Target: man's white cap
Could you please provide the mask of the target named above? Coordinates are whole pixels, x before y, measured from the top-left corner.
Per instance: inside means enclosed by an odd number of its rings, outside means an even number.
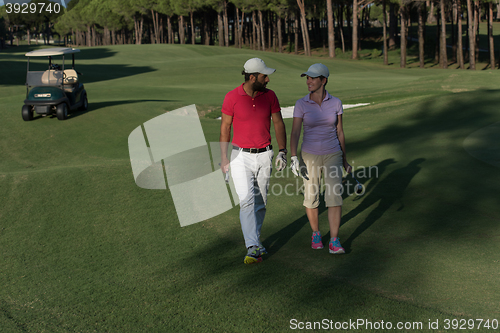
[[[269,68],[265,65],[264,61],[259,58],[253,58],[251,59],[250,59],[245,63],[244,68],[245,73],[258,73],[262,74],[269,75],[275,72],[275,69],[271,68]]]
[[[328,68],[324,65],[320,63],[317,63],[310,66],[307,72],[301,74],[301,77],[306,76],[312,77],[315,78],[321,76],[328,78],[329,76],[329,72]]]

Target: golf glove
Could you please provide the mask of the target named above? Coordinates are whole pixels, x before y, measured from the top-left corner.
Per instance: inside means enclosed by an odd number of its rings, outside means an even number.
[[[277,171],[281,171],[286,168],[287,162],[286,153],[284,152],[279,152],[277,156],[275,164],[276,166]]]
[[[291,163],[290,167],[295,176],[300,176],[305,179],[309,181],[308,174],[306,167],[304,166],[301,167],[298,159],[297,156],[292,156],[291,159]]]

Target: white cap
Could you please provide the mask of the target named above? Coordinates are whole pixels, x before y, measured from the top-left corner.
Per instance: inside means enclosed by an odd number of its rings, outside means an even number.
[[[328,78],[329,76],[329,72],[328,68],[324,65],[320,63],[317,63],[310,66],[307,72],[301,74],[301,77],[305,76],[309,76],[315,78],[321,76]]]
[[[275,72],[275,69],[271,68],[269,68],[265,65],[264,61],[259,58],[253,58],[251,59],[250,59],[245,63],[244,68],[245,73],[258,73],[262,74],[269,75]]]

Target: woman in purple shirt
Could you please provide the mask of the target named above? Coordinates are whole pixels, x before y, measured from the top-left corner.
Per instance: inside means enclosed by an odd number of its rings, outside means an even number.
[[[312,65],[302,76],[307,76],[307,83],[309,94],[297,101],[294,109],[292,130],[290,142],[291,154],[291,167],[294,174],[304,177],[304,204],[307,216],[313,232],[311,245],[313,249],[323,249],[319,227],[318,214],[319,198],[321,183],[321,177],[323,173],[325,193],[325,202],[328,209],[328,216],[330,231],[329,253],[340,254],[345,252],[339,241],[338,234],[342,212],[342,194],[343,190],[342,183],[342,167],[350,174],[352,167],[347,163],[345,145],[345,141],[342,123],[343,108],[340,99],[334,97],[327,92],[325,88],[328,81],[329,71],[325,65],[318,63]],[[301,156],[305,166],[299,166],[299,160],[297,156],[297,149],[302,127],[304,128],[303,142],[301,149]]]

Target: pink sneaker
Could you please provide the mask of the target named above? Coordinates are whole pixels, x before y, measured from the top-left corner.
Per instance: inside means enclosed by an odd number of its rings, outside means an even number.
[[[323,246],[321,238],[321,234],[318,230],[317,232],[313,232],[312,237],[312,241],[311,245],[312,249],[323,249]]]
[[[334,254],[341,254],[345,253],[345,251],[343,247],[341,245],[338,237],[334,237],[333,239],[332,237],[329,243],[329,253]]]

